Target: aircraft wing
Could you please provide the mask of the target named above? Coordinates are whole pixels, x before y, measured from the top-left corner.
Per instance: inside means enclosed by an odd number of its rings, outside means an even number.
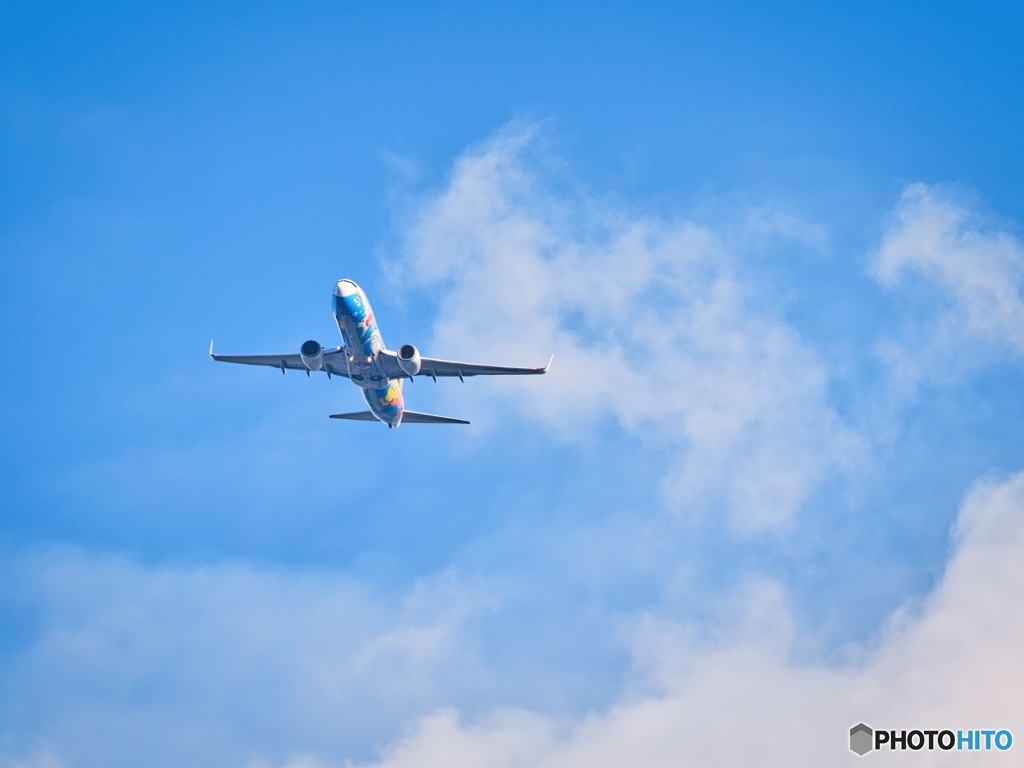
[[[283,374],[287,369],[306,371],[306,367],[298,353],[271,355],[225,355],[215,354],[213,350],[213,343],[211,340],[210,356],[213,360],[218,361],[251,365],[266,366],[281,369]],[[333,375],[348,377],[347,366],[343,352],[340,348],[336,350],[323,350],[324,368]]]
[[[419,376],[442,377],[456,377],[460,378],[485,375],[534,375],[548,373],[552,360],[542,367],[510,367],[469,363],[422,357]],[[389,378],[410,378],[399,366],[396,352],[384,350],[380,354],[380,359]]]

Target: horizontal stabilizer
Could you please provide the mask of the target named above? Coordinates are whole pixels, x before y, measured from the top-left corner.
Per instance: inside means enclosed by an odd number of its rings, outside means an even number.
[[[464,424],[469,424],[469,421],[455,418],[422,413],[406,410],[403,413],[402,423]],[[369,411],[362,411],[352,413],[332,414],[329,418],[346,420],[369,421],[377,421],[376,417]]]
[[[370,411],[362,411],[361,412],[334,414],[330,415],[329,418],[338,419],[364,421],[379,421]]]
[[[451,417],[440,416],[405,410],[403,414],[402,423],[425,423],[448,424],[469,424],[469,421]]]

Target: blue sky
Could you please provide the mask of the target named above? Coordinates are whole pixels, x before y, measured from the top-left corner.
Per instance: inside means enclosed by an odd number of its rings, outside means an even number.
[[[1024,735],[1019,609],[1024,596],[1024,441],[1024,301],[1021,11],[1008,5],[817,5],[447,4],[141,6],[7,3],[0,11],[0,313],[3,331],[0,559],[0,766],[172,765],[325,766],[678,764],[680,750],[704,764],[773,763],[758,750],[760,728],[814,732],[785,765],[846,765],[845,729],[854,722],[986,722]],[[362,406],[348,383],[210,363],[209,338],[224,352],[288,352],[308,338],[336,344],[329,290],[343,276],[367,289],[388,345],[414,342],[427,355],[529,365],[557,356],[550,376],[524,381],[417,382],[405,390],[410,408],[471,418],[470,429],[341,425],[325,415]]]

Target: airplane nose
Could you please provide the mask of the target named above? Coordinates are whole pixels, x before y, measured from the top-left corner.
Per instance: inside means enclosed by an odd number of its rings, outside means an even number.
[[[334,295],[343,298],[356,294],[358,291],[358,287],[351,280],[343,279],[337,282],[334,288]]]

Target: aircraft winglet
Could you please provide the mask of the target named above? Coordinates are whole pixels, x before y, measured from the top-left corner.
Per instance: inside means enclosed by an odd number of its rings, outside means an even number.
[[[211,339],[209,350],[209,355],[210,357],[215,359],[214,350],[214,340]]]
[[[553,359],[554,355],[552,354],[547,364],[542,368],[538,370],[542,373],[546,374],[549,370],[551,366]],[[212,345],[211,350],[212,352]]]

